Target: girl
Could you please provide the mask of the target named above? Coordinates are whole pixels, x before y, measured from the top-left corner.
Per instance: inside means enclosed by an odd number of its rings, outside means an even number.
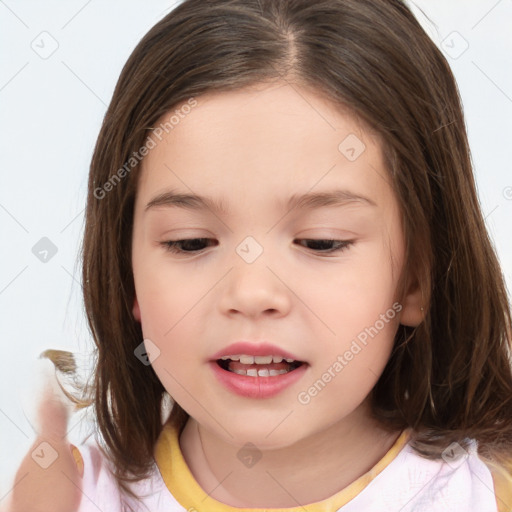
[[[264,510],[353,511],[502,511],[512,509],[512,411],[511,316],[503,279],[477,200],[462,109],[455,80],[443,56],[401,0],[186,0],[150,30],[126,63],[104,120],[91,163],[83,254],[83,283],[86,312],[98,351],[93,386],[73,399],[78,407],[92,405],[100,434],[95,440],[73,448],[66,440],[66,409],[49,396],[41,407],[42,431],[19,471],[11,510],[206,511]],[[61,370],[74,371],[70,354],[46,353]]]

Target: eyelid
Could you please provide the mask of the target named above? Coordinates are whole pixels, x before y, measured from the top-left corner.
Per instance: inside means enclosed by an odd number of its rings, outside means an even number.
[[[335,245],[330,249],[322,250],[308,249],[313,253],[319,255],[323,255],[338,254],[350,248],[355,243],[355,239],[338,239],[329,237],[325,238],[320,237],[312,238],[303,237],[301,238],[296,238],[292,241],[296,241],[313,243],[327,242]],[[203,254],[206,248],[189,251],[177,248],[184,243],[200,241],[200,243],[207,243],[215,239],[203,237],[198,237],[194,238],[184,238],[164,241],[159,243],[164,249],[173,254],[184,256],[191,256]]]

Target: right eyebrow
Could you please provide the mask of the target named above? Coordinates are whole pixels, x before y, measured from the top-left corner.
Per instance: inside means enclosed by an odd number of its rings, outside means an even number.
[[[224,202],[208,196],[201,196],[193,194],[181,193],[171,190],[160,194],[151,199],[145,207],[145,211],[157,207],[172,207],[174,206],[191,210],[204,210],[208,209],[212,211],[219,212],[225,214],[227,213],[227,209],[224,204]]]

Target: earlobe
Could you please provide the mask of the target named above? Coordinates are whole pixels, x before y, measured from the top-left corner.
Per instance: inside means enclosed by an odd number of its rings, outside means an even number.
[[[135,295],[134,302],[132,310],[132,313],[136,321],[141,322],[141,318],[140,309],[137,298]]]
[[[424,321],[426,312],[426,305],[419,286],[416,282],[408,291],[401,303],[402,305],[402,310],[400,316],[400,324],[412,327],[416,327]]]

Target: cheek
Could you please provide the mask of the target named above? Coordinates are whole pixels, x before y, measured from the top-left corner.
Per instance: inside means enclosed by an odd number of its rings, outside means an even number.
[[[200,294],[189,291],[180,291],[176,286],[172,287],[166,285],[166,280],[158,279],[154,280],[148,279],[145,283],[139,300],[141,309],[141,325],[144,339],[148,339],[158,347],[158,356],[150,363],[167,392],[180,404],[190,402],[190,396],[203,396],[206,391],[199,380],[190,379],[197,366],[201,351],[198,340],[202,338],[197,326],[204,325],[204,313],[197,304],[204,292]],[[170,282],[177,283],[176,278]]]
[[[334,414],[333,403],[337,403],[337,410],[351,411],[360,404],[369,394],[377,382],[389,359],[393,346],[394,336],[396,329],[396,322],[390,319],[388,324],[381,320],[382,324],[367,326],[358,330],[358,334],[351,338],[345,338],[342,342],[338,336],[336,346],[326,352],[324,356],[318,361],[311,380],[306,384],[312,386],[303,390],[316,401],[317,406],[325,410],[327,415]]]
[[[370,244],[361,250],[339,265],[335,272],[331,272],[322,279],[311,283],[306,278],[302,281],[307,288],[302,293],[310,298],[311,307],[317,309],[320,317],[324,318],[331,330],[335,332],[337,340],[346,340],[356,336],[361,330],[374,324],[392,305],[394,301],[396,286],[396,276],[392,274],[390,256],[386,248],[376,244]]]
[[[369,393],[377,381],[388,360],[391,353],[398,324],[398,316],[401,306],[395,302],[396,274],[392,274],[389,250],[383,245],[375,244],[372,248],[361,252],[340,269],[335,278],[325,282],[330,284],[324,290],[324,294],[317,293],[315,300],[316,308],[320,311],[319,315],[329,327],[331,333],[325,336],[327,343],[324,351],[317,353],[318,365],[315,371],[315,378],[334,383],[326,385],[342,400],[356,403]],[[328,406],[327,392],[324,396]]]
[[[194,354],[197,360],[197,351],[203,337],[199,326],[204,325],[204,311],[201,303],[211,286],[209,282],[205,283],[198,275],[162,262],[161,258],[149,258],[143,258],[144,264],[139,266],[134,265],[134,276],[138,303],[140,309],[142,333],[145,339],[149,339],[160,349],[160,357],[152,363],[156,370],[160,368],[165,373],[165,368],[170,370],[182,364],[187,365]]]
[[[143,265],[134,265],[134,276],[136,292],[141,315],[141,323],[144,335],[162,337],[182,318],[191,311],[208,289],[207,283],[201,283],[198,278],[191,275],[185,270],[166,264],[159,258],[147,258]]]

